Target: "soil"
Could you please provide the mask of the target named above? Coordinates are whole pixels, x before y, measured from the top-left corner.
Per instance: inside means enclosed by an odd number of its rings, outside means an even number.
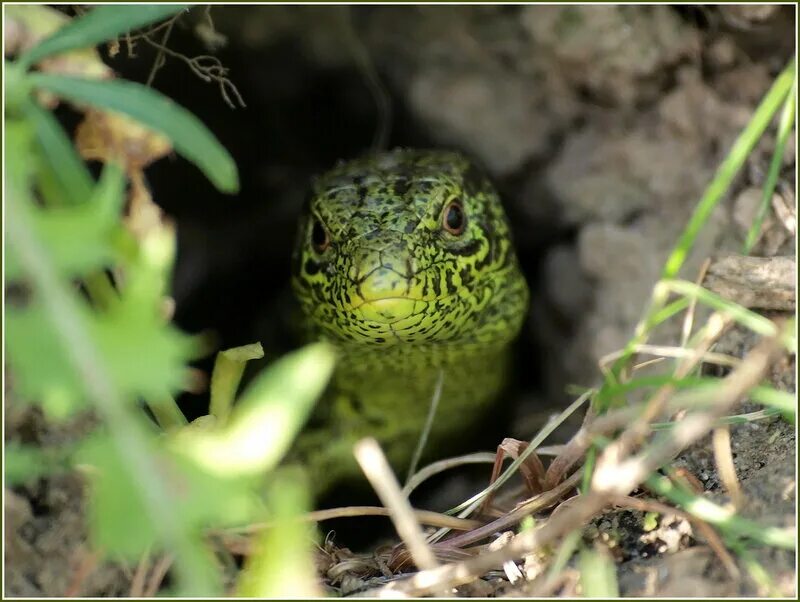
[[[489,433],[487,449],[506,436],[529,437],[549,414],[565,405],[567,384],[596,384],[599,360],[628,341],[665,259],[715,170],[776,75],[794,53],[794,7],[761,5],[708,8],[653,6],[528,6],[214,7],[215,27],[228,41],[218,54],[249,106],[230,111],[214,87],[201,82],[179,61],[167,61],[154,86],[197,114],[232,152],[240,167],[243,185],[239,198],[223,198],[184,160],[162,161],[147,172],[155,199],[177,220],[180,249],[173,287],[179,324],[188,331],[213,330],[223,348],[266,339],[269,358],[287,349],[289,337],[276,318],[285,296],[294,225],[310,177],[338,161],[367,151],[382,120],[371,81],[376,77],[392,105],[390,146],[449,147],[468,153],[485,166],[498,184],[512,220],[519,254],[534,295],[518,354],[521,370],[504,408],[508,414],[503,433]],[[130,590],[132,568],[94,560],[86,534],[82,478],[69,471],[5,490],[6,596],[124,595]],[[727,596],[764,594],[743,569],[741,579],[731,579],[705,541],[687,522],[662,514],[655,529],[645,530],[643,513],[620,509],[597,520],[587,539],[607,547],[615,559],[623,596]],[[743,515],[764,524],[796,527],[796,429],[777,418],[731,427],[735,466],[744,493]],[[739,250],[752,218],[774,145],[774,131],[770,129],[701,234],[681,276],[693,281],[706,257]],[[36,411],[7,394],[5,438],[55,449],[77,439],[93,425],[89,416],[63,426],[49,423]],[[677,462],[697,477],[710,498],[726,504],[708,439],[687,450]],[[755,552],[782,596],[796,595],[795,553],[765,548]],[[795,236],[773,215],[765,222],[755,256],[796,255]],[[197,26],[205,21],[196,10],[174,34],[169,46],[191,56],[207,52]],[[108,63],[123,76],[143,82],[154,61],[153,51],[141,45],[132,59],[123,52]],[[788,207],[796,206],[794,138],[785,155],[777,193]],[[715,349],[741,357],[755,342],[746,332],[734,328]],[[501,574],[461,592],[468,596],[515,591]],[[794,358],[776,367],[770,379],[782,390],[796,391]],[[186,395],[181,401],[189,414],[202,412],[203,398]],[[659,331],[655,343],[675,343],[679,326]],[[563,442],[576,427],[571,423],[555,435]],[[444,504],[442,493],[431,492],[432,504]],[[742,413],[759,408],[745,402]]]

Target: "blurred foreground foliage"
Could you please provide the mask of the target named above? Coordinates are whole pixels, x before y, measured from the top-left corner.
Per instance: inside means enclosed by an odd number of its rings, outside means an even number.
[[[175,230],[151,199],[143,174],[144,167],[174,150],[197,165],[221,192],[238,191],[236,163],[199,119],[150,88],[116,78],[94,46],[142,28],[177,19],[189,9],[180,5],[125,5],[97,7],[74,19],[44,6],[16,5],[6,11],[6,112],[4,116],[7,178],[6,281],[8,358],[16,399],[39,405],[49,420],[60,421],[92,409],[102,421],[89,437],[61,454],[15,443],[7,446],[5,484],[12,485],[70,466],[80,466],[90,482],[89,519],[94,547],[102,553],[135,561],[147,552],[174,556],[173,594],[207,596],[223,594],[223,552],[210,544],[209,529],[276,518],[284,519],[280,527],[265,532],[236,590],[254,596],[315,594],[311,567],[309,530],[290,519],[306,507],[308,494],[300,476],[275,469],[329,378],[335,360],[331,348],[313,344],[274,363],[234,402],[245,361],[264,355],[259,344],[220,353],[212,378],[212,413],[188,425],[172,396],[191,384],[188,363],[202,354],[198,341],[170,324],[169,284],[176,246]],[[84,115],[73,142],[51,112],[63,101]],[[102,163],[102,173],[96,181],[85,163],[88,159]],[[274,576],[295,575],[290,581]]]

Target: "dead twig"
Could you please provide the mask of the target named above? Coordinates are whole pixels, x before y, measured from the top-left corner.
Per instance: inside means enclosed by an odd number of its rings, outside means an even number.
[[[716,259],[710,266],[704,282],[705,287],[722,297],[745,307],[769,310],[794,311],[796,304],[796,288],[797,278],[795,258],[790,256],[764,257],[753,257],[732,255]]]
[[[151,76],[160,69],[159,56],[163,59],[164,55],[183,61],[197,77],[207,83],[216,82],[219,87],[222,98],[231,109],[236,109],[237,105],[242,108],[247,107],[235,84],[227,77],[228,71],[217,57],[209,55],[200,55],[192,58],[168,48],[165,44],[157,42],[151,38],[149,33],[142,33],[142,39],[151,46],[159,51]],[[167,38],[171,27],[165,36]]]

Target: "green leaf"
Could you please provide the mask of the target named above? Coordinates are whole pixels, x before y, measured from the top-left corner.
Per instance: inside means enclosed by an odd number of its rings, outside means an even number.
[[[92,334],[105,356],[109,370],[120,390],[133,397],[140,396],[150,399],[156,399],[172,395],[186,384],[186,374],[184,367],[192,353],[192,339],[173,327],[163,323],[155,302],[144,304],[139,300],[123,294],[119,303],[114,304],[107,313],[97,315],[92,324]]]
[[[237,583],[237,597],[256,598],[312,598],[321,596],[317,582],[313,554],[313,529],[306,523],[296,519],[310,508],[310,499],[308,487],[299,474],[288,470],[279,474],[269,488],[268,499],[272,526],[264,530],[256,539],[253,554],[249,556]]]
[[[24,115],[33,124],[36,140],[37,150],[42,158],[41,165],[51,173],[60,193],[61,200],[65,204],[75,205],[87,201],[92,193],[94,182],[85,164],[76,153],[73,144],[51,112],[44,109],[31,100],[23,105]]]
[[[123,201],[124,181],[121,171],[115,167],[109,167],[105,171],[91,199],[85,197],[81,204],[47,209],[33,205],[30,209],[30,215],[37,234],[58,272],[64,278],[80,277],[110,265],[115,257],[114,240],[121,230],[119,215]],[[15,254],[10,251],[7,275],[9,279],[18,278],[22,275],[15,259]]]
[[[67,468],[66,457],[70,451],[62,447],[54,449],[47,449],[23,444],[17,441],[11,441],[5,444],[4,457],[5,471],[4,480],[7,485],[13,485],[25,483]]]
[[[192,341],[187,335],[168,325],[164,324],[153,305],[143,307],[135,300],[124,297],[104,314],[92,313],[83,301],[80,306],[80,327],[89,333],[101,352],[114,383],[127,400],[133,400],[140,396],[155,399],[171,395],[185,384],[186,373],[184,367],[192,351]],[[50,328],[47,314],[39,302],[35,301],[24,309],[8,308],[7,315],[8,360],[16,377],[20,397],[38,402],[52,418],[63,419],[86,407],[86,393],[84,385],[73,367],[69,351]]]
[[[70,361],[68,351],[51,329],[47,314],[40,304],[36,303],[24,309],[7,308],[6,336],[9,366],[14,376],[17,393],[22,399],[31,400],[40,405],[49,417],[57,420],[66,418],[88,407],[81,382]],[[82,311],[80,320],[83,326],[90,317]]]
[[[334,350],[327,344],[315,343],[284,357],[258,376],[244,393],[225,428],[217,431],[187,430],[180,432],[174,441],[176,448],[207,468],[211,472],[222,475],[260,474],[274,467],[287,450],[307,418],[315,402],[323,391],[333,370],[335,359]]]
[[[132,560],[152,546],[162,545],[158,526],[148,513],[144,498],[147,493],[127,469],[110,437],[99,434],[86,441],[78,453],[79,463],[92,467],[86,472],[90,475],[91,490],[89,516],[92,537],[96,545],[107,553],[115,553]],[[156,476],[169,496],[171,505],[176,508],[181,530],[192,534],[195,546],[201,547],[202,529],[212,525],[218,527],[244,523],[252,519],[261,508],[251,482],[243,479],[223,478],[210,475],[184,458],[169,453],[153,439],[146,451],[160,468]]]
[[[142,4],[133,5],[101,6],[92,10],[87,14],[74,20],[37,44],[19,57],[19,62],[27,67],[50,55],[94,45],[165,18],[181,10],[185,9],[187,5],[176,4],[172,5]]]
[[[177,151],[198,166],[220,191],[232,193],[238,191],[238,173],[234,160],[199,119],[158,92],[137,83],[117,80],[97,81],[35,72],[28,77],[33,85],[73,102],[126,114],[137,121],[169,138]]]

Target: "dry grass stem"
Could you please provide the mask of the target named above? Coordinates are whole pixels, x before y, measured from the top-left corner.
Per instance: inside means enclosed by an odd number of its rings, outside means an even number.
[[[607,466],[613,466],[618,465],[622,458],[627,456],[647,435],[650,431],[649,424],[657,419],[664,411],[676,388],[674,384],[665,384],[652,397],[639,417],[612,443],[605,450],[597,466],[598,471]],[[717,341],[730,323],[731,319],[714,312],[708,319],[701,336],[691,355],[683,359],[674,372],[674,377],[678,379],[686,377],[697,365],[713,343]]]
[[[690,338],[693,327],[697,304],[698,301],[696,297],[692,297],[689,302],[689,306],[682,326],[681,342],[680,347],[686,347]],[[711,262],[711,258],[706,258],[701,265],[697,278],[695,280],[695,284],[701,285],[705,277]]]
[[[165,577],[172,565],[174,560],[173,556],[168,554],[161,557],[156,564],[152,572],[145,591],[143,597],[150,598],[154,598],[158,592]]]
[[[715,425],[747,391],[758,384],[768,368],[771,361],[780,351],[777,339],[771,338],[762,341],[747,355],[740,366],[721,381],[716,390],[716,404],[707,410],[689,414],[679,423],[637,456],[623,461],[613,444],[606,448],[598,461],[592,484],[593,491],[624,495],[644,480],[650,474],[671,460],[683,450],[709,432]],[[629,431],[638,427],[635,423]]]
[[[418,464],[426,445],[430,433],[432,429],[441,396],[444,378],[444,372],[440,369],[429,407],[428,413],[415,450],[407,472],[406,481],[406,487],[416,471]],[[403,490],[405,493],[405,486]]]
[[[497,519],[473,530],[453,537],[438,544],[439,546],[454,547],[464,547],[480,541],[494,534],[514,527],[524,518],[553,506],[569,492],[577,486],[581,478],[581,474],[575,473],[562,483],[555,487],[519,504],[516,508]]]
[[[734,508],[738,509],[742,507],[744,500],[743,495],[735,469],[732,453],[729,427],[723,426],[714,429],[712,437],[712,442],[714,454],[719,476],[727,491],[730,496]]]
[[[659,361],[663,358],[693,358],[696,352],[690,348],[674,346],[640,344],[633,347],[636,354],[642,354],[660,356],[655,359]],[[725,366],[735,366],[740,363],[740,359],[730,355],[712,352],[704,352],[700,358],[703,362]],[[604,367],[624,355],[624,350],[618,350],[603,357],[600,361]],[[641,369],[642,365],[637,363],[636,369]]]
[[[359,465],[384,505],[388,510],[392,521],[399,535],[406,545],[417,567],[423,570],[435,569],[439,564],[427,543],[421,528],[415,518],[413,510],[403,494],[397,481],[377,441],[373,438],[366,438],[357,443],[354,449],[354,453]]]
[[[349,518],[361,516],[390,516],[389,510],[379,506],[350,506],[346,507],[333,508],[309,512],[296,519],[305,522],[320,522],[340,518]],[[482,525],[480,521],[469,519],[465,519],[427,510],[413,509],[414,515],[419,523],[437,527],[445,527],[456,530],[468,530],[476,528]],[[245,535],[255,533],[274,526],[272,522],[265,522],[252,524],[244,527],[226,530],[226,533]]]
[[[150,568],[150,557],[149,550],[146,550],[141,556],[132,579],[128,597],[135,598],[139,598],[143,596],[147,574]]]
[[[489,464],[494,462],[495,454],[488,452],[478,452],[445,459],[429,464],[418,471],[407,481],[402,490],[403,494],[407,497],[426,480],[437,474],[456,467],[469,464],[477,464],[484,463]]]

